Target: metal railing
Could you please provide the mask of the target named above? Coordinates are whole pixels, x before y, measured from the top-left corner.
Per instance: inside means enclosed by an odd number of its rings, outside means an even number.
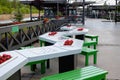
[[[0,51],[12,50],[20,48],[21,46],[25,46],[30,44],[38,40],[38,36],[49,31],[54,31],[59,30],[59,27],[65,23],[66,23],[66,20],[52,20],[47,23],[43,24],[43,22],[41,21],[31,22],[25,23],[14,25],[7,26],[1,27],[0,28]]]

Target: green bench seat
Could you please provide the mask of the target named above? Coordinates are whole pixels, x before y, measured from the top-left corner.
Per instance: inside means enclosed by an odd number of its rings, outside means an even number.
[[[95,41],[84,41],[83,47],[84,46],[86,46],[90,48],[92,45],[95,50],[96,48],[97,42]]]
[[[98,63],[97,62],[97,50],[96,49],[86,48],[88,47],[84,47],[83,46],[82,51],[83,52],[79,53],[85,56],[85,66],[88,66],[89,64],[89,56],[93,55],[94,57],[94,64]]]
[[[77,69],[70,71],[62,73],[56,74],[49,76],[41,78],[40,80],[106,80],[106,74],[108,74],[108,72],[100,68],[92,66],[87,66],[89,67],[80,68],[82,69]]]
[[[42,75],[43,74],[47,71],[46,70],[45,66],[46,68],[45,64],[46,60],[40,60],[38,61],[30,62],[25,65],[28,66],[30,65],[31,69],[31,71],[34,71],[34,65],[39,64],[41,64],[41,70],[40,70]]]
[[[85,34],[85,38],[88,38],[92,40],[92,41],[95,40],[98,45],[98,35]]]

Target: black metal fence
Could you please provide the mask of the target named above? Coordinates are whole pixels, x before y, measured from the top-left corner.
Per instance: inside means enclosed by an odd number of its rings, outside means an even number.
[[[64,25],[64,24],[68,22],[65,20],[51,20],[47,23],[44,23],[44,25],[42,21],[31,22],[25,23],[14,25],[7,26],[1,27],[0,28],[0,51],[12,50],[20,48],[21,46],[25,46],[32,43],[33,42],[38,40],[38,36],[49,31],[54,31],[59,30],[60,26]]]

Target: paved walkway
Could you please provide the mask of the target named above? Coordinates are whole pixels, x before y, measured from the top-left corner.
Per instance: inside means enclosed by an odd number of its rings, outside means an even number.
[[[120,80],[120,61],[119,63],[120,59],[120,36],[119,38],[120,34],[120,23],[109,22],[103,19],[86,19],[86,22],[84,26],[85,27],[89,29],[89,33],[94,34],[100,35],[99,36],[99,45],[97,47],[98,51],[99,49],[98,56],[98,61],[97,65],[95,65],[93,66],[97,66],[102,68],[108,71],[110,73],[107,75],[107,79],[110,80]],[[38,80],[42,77],[44,76],[53,74],[58,73],[58,67],[57,58],[55,59],[51,59],[51,62],[50,69],[47,69],[47,72],[45,74],[41,74],[39,73],[39,69],[34,73],[35,72],[30,72],[29,68],[27,67],[22,68],[21,73],[22,71],[22,80]],[[85,56],[79,55],[77,59],[78,59],[77,62],[77,67],[75,68],[77,68],[80,67],[78,68],[84,67],[84,57]],[[90,65],[94,65],[93,64],[92,61],[92,57],[90,58],[91,60]],[[39,46],[37,43],[36,46]],[[39,65],[38,66],[39,68]]]
[[[98,66],[108,71],[109,73],[107,77],[109,79],[117,79],[117,80],[119,79],[120,80],[120,61],[119,63],[120,59],[120,22],[117,23],[113,22],[107,22],[106,20],[96,19],[88,19],[87,18],[85,27],[89,28],[89,33],[94,34],[100,35],[99,36],[99,43],[98,47],[97,47],[99,51],[98,54],[99,52],[98,57],[98,62],[97,66]]]

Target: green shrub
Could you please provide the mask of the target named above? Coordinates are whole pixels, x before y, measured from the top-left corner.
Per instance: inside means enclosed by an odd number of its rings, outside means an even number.
[[[0,14],[2,14],[2,9],[0,4]]]
[[[27,8],[24,7],[20,8],[20,9],[23,14],[26,14],[27,12],[27,14],[31,11]]]
[[[7,7],[3,6],[5,7],[1,7],[2,13],[2,14],[6,14],[10,13],[10,11]]]
[[[32,13],[38,13],[38,10],[34,9],[33,9]]]
[[[16,9],[13,13],[13,16],[14,22],[21,22],[22,18],[23,20],[23,15],[21,11],[20,10],[19,8],[17,11]]]
[[[16,8],[18,8],[19,7],[21,12],[24,14],[26,14],[30,13],[30,7],[31,6],[22,4],[18,1],[17,0],[15,4],[12,0],[11,1],[9,0],[0,0],[0,14],[9,14],[16,10]],[[39,11],[34,7],[32,7],[32,9],[33,13],[37,13]],[[15,8],[15,6],[16,6],[16,7]]]
[[[2,14],[2,9],[0,9],[0,14]]]

